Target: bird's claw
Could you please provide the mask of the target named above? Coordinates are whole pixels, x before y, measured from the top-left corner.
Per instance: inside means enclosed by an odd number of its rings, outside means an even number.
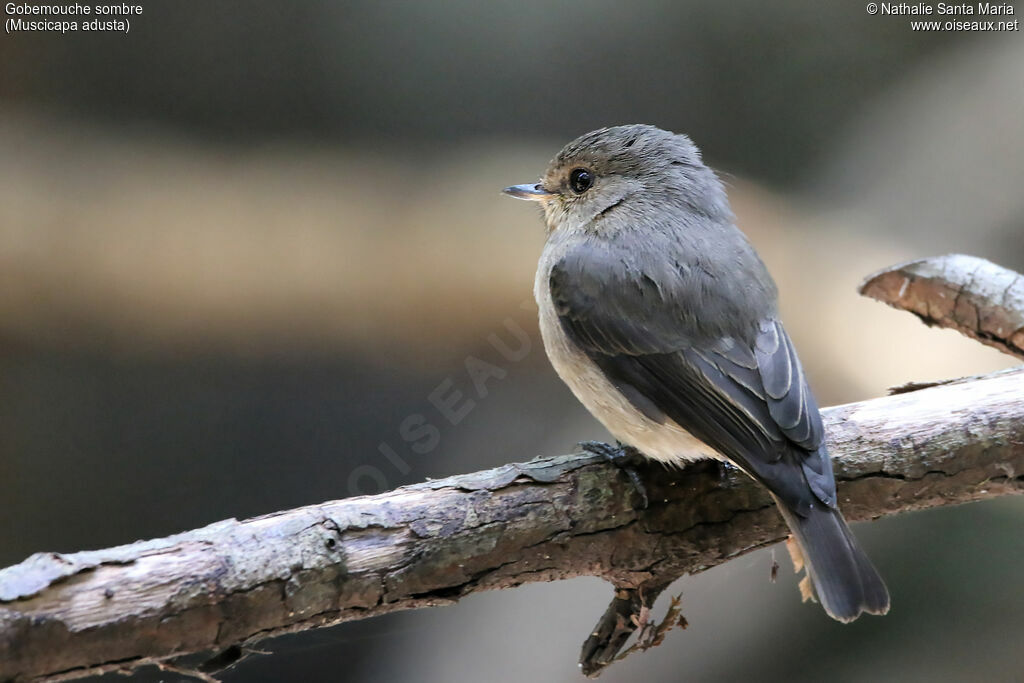
[[[648,509],[649,501],[646,489],[634,466],[643,456],[637,449],[619,442],[615,445],[597,441],[582,441],[577,444],[584,451],[604,458],[616,466],[627,475],[641,499],[641,509]]]
[[[740,471],[737,467],[731,463],[724,460],[717,460],[718,477],[720,486],[723,486],[727,484],[733,472]]]

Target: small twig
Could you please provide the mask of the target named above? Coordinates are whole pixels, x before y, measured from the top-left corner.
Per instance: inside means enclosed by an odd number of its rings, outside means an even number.
[[[219,683],[215,677],[199,670],[180,666],[166,661],[155,664],[161,671],[166,671],[207,683]]]
[[[894,395],[903,394],[952,383],[957,380],[938,380],[936,381],[922,381],[924,382],[913,381],[907,382],[901,385],[890,387],[887,392],[890,395]]]
[[[639,631],[636,641],[628,648],[617,655],[613,661],[621,661],[634,652],[645,651],[661,644],[668,632],[674,628],[686,629],[689,623],[681,613],[681,594],[671,597],[669,606],[663,619],[656,624],[650,620],[650,608],[645,608],[638,617],[633,620]]]
[[[644,633],[649,624],[649,615],[654,603],[671,581],[633,587],[616,587],[615,596],[582,647],[579,662],[580,669],[587,677],[596,677],[611,663],[623,657],[627,653],[619,653],[632,634],[639,628],[640,632],[637,643],[644,641]],[[635,643],[627,652],[633,652],[637,646]]]

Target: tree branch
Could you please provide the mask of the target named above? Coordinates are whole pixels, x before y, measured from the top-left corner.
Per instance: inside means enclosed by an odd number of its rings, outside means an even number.
[[[926,324],[954,329],[963,334],[1019,358],[1024,358],[1024,276],[980,258],[958,254],[953,254],[895,265],[869,276],[859,288],[860,293],[916,315]]]
[[[699,572],[786,537],[787,532],[764,489],[737,472],[705,460],[673,473],[652,462],[637,467],[651,502],[647,509],[636,509],[639,498],[628,476],[596,455],[578,454],[537,460],[415,485],[376,495],[329,502],[242,521],[228,520],[175,536],[102,550],[69,554],[41,553],[0,572],[0,681],[64,680],[152,664],[202,677],[245,656],[253,644],[273,636],[406,609],[451,604],[470,593],[585,575],[604,577],[617,587],[616,598],[584,648],[582,665],[587,674],[597,673],[616,655],[659,592],[679,575]],[[1024,492],[1024,367],[918,391],[823,410],[844,513],[853,522],[900,512]],[[191,668],[177,661],[183,654],[218,652],[207,664]]]
[[[638,469],[652,502],[647,510],[634,510],[637,497],[627,476],[597,456],[583,454],[542,459],[405,487],[382,494],[325,503],[243,521],[228,520],[180,535],[103,550],[69,554],[41,553],[0,572],[0,680],[61,680],[150,664],[185,654],[252,644],[267,637],[406,609],[450,604],[470,593],[585,575],[601,576],[617,586],[641,589],[687,573],[695,573],[784,538],[787,533],[765,490],[735,471],[722,472],[714,462],[701,462],[670,476],[654,462]],[[853,521],[900,512],[1024,492],[1024,370],[1014,369],[964,382],[832,408],[823,411],[845,515]]]

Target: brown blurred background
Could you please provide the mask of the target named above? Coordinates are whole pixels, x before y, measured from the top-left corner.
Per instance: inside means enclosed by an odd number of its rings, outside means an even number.
[[[146,1],[129,34],[2,35],[0,49],[0,566],[39,551],[95,548],[401,484],[571,450],[576,441],[606,436],[554,376],[540,347],[530,289],[544,234],[534,208],[499,196],[500,187],[535,179],[562,143],[597,126],[641,121],[690,134],[728,183],[737,216],[780,283],[783,312],[823,405],[881,395],[889,385],[982,372],[1013,364],[1010,358],[856,296],[855,287],[867,273],[900,260],[961,250],[1024,272],[1024,43],[1020,34],[914,33],[906,17],[867,16],[862,3],[646,2],[251,2]],[[665,646],[611,668],[602,681],[1015,680],[1024,669],[1021,636],[1024,500],[1003,500],[904,516],[857,527],[895,596],[891,615],[841,627],[800,601],[790,573],[769,584],[770,549],[678,583],[690,630],[671,634]],[[397,615],[273,641],[274,656],[251,659],[225,675],[226,681],[578,681],[577,648],[605,605],[611,589],[597,580],[580,580],[471,597],[456,607]],[[428,453],[415,453],[400,435],[408,419],[431,423],[441,438]],[[437,390],[473,402],[464,420],[451,425],[429,401]],[[494,364],[505,374],[479,395],[465,369],[468,356]],[[530,339],[523,358],[510,359],[495,351],[490,335],[519,348],[518,328]],[[151,671],[137,680],[177,680]]]

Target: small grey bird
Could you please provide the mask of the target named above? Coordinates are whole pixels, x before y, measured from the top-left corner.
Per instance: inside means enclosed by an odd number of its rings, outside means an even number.
[[[862,613],[885,614],[890,600],[882,579],[856,541],[838,510],[836,488],[820,415],[793,346],[778,316],[776,286],[757,254],[736,226],[723,186],[688,137],[645,125],[629,125],[595,130],[567,144],[551,162],[540,183],[505,188],[507,195],[540,202],[549,233],[534,282],[544,346],[556,371],[581,402],[620,441],[659,461],[674,464],[707,457],[727,460],[769,489],[800,548],[818,599],[831,617],[849,623]]]

